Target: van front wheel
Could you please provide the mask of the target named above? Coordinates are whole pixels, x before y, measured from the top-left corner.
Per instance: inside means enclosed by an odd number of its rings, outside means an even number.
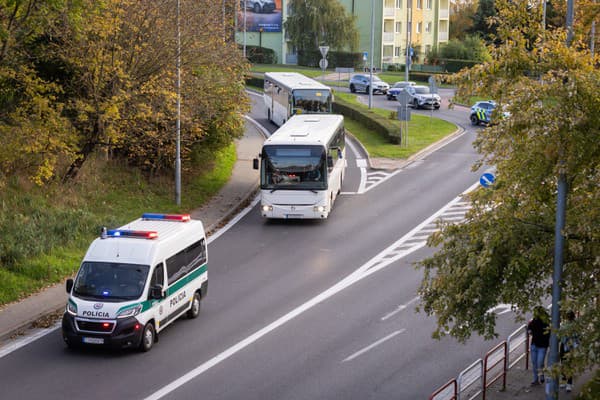
[[[197,291],[193,296],[191,307],[188,311],[187,313],[187,317],[191,319],[198,317],[201,307],[201,302],[200,295]]]
[[[151,350],[155,341],[155,331],[152,322],[148,322],[145,326],[143,331],[142,338],[139,349],[143,352],[147,352]]]

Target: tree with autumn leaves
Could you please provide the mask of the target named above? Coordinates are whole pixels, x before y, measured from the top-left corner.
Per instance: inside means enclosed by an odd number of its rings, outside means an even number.
[[[0,0],[0,152],[1,180],[13,174],[26,175],[40,185],[57,178],[73,179],[91,154],[98,151],[127,160],[129,165],[154,174],[172,170],[175,157],[177,27],[176,22],[177,0],[160,0],[149,2],[105,0]],[[232,40],[233,12],[226,16],[221,3],[180,0],[182,93],[181,136],[183,166],[196,145],[215,150],[229,143],[243,132],[242,114],[248,109],[243,78],[248,66]]]
[[[472,206],[464,223],[459,225],[441,224],[441,230],[430,238],[430,245],[439,248],[433,256],[418,263],[425,273],[419,291],[422,301],[420,308],[437,319],[436,338],[447,333],[464,341],[474,332],[490,338],[495,336],[496,315],[488,310],[501,303],[513,304],[518,318],[524,318],[535,306],[550,303],[553,267],[558,174],[564,171],[568,183],[566,215],[564,265],[561,306],[562,315],[571,310],[578,314],[577,322],[560,328],[559,337],[576,333],[582,344],[561,367],[571,371],[598,364],[600,357],[600,114],[600,84],[599,57],[592,55],[589,47],[591,22],[599,18],[600,5],[588,0],[577,2],[572,37],[565,28],[565,4],[556,4],[556,12],[563,16],[563,26],[542,26],[541,10],[528,1],[496,0],[497,14],[492,22],[497,26],[496,46],[490,47],[492,60],[457,74],[458,94],[464,98],[472,95],[489,96],[499,103],[493,119],[498,123],[480,131],[474,145],[482,157],[474,168],[495,167],[496,182],[492,188],[477,190],[468,196]]]

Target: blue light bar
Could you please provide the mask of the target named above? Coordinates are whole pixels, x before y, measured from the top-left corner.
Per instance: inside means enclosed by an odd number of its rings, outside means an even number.
[[[108,230],[105,237],[119,238],[117,237],[139,238],[150,239],[154,239],[158,238],[158,232],[154,231],[146,231],[126,230],[122,230],[117,229],[113,230]]]
[[[151,213],[145,213],[142,215],[142,219],[147,220],[161,220],[174,221],[187,222],[191,220],[190,214],[171,214]]]

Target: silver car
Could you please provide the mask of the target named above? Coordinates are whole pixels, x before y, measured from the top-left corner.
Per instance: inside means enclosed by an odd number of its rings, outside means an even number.
[[[427,86],[418,85],[414,86],[408,86],[403,89],[405,91],[410,95],[411,99],[409,103],[414,109],[425,108],[439,109],[441,104],[441,97],[438,95],[430,92],[430,88]]]
[[[370,75],[356,74],[350,78],[349,83],[349,88],[352,94],[358,91],[363,91],[368,94],[370,86]],[[386,94],[389,89],[389,85],[385,82],[375,75],[373,75],[373,94],[377,93]]]

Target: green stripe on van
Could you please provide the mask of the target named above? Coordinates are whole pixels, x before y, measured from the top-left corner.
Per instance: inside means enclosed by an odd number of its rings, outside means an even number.
[[[191,272],[179,280],[167,289],[167,297],[180,289],[192,281],[199,278],[203,274],[207,272],[207,264],[205,264]]]

